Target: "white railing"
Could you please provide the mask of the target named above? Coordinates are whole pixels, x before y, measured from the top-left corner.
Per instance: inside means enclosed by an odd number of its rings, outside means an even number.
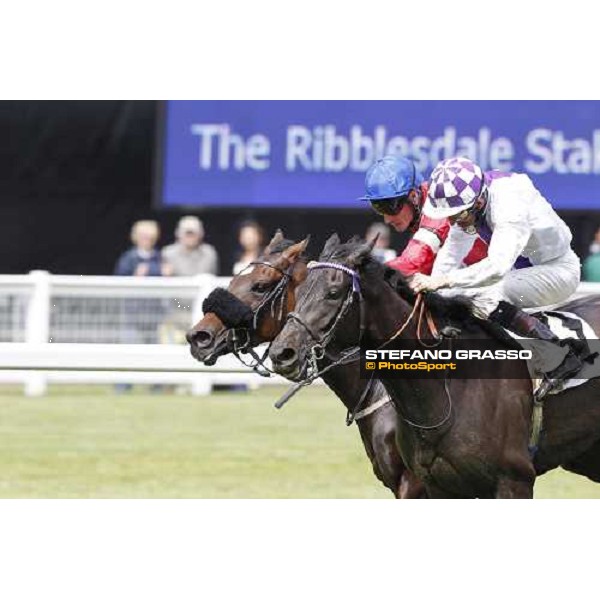
[[[62,276],[35,270],[28,275],[0,276],[0,383],[24,383],[26,395],[43,395],[49,383],[114,383],[175,384],[189,386],[193,394],[208,394],[214,385],[245,384],[252,387],[265,383],[284,383],[282,378],[262,378],[230,356],[221,358],[215,367],[206,367],[192,358],[184,338],[185,331],[202,316],[202,301],[215,287],[228,285],[230,279],[206,275],[188,278],[149,278],[100,276]]]
[[[34,270],[28,275],[0,276],[0,383],[23,383],[27,395],[43,395],[49,383],[175,384],[188,386],[194,394],[209,394],[214,385],[245,384],[252,387],[262,384],[286,382],[280,377],[263,378],[244,367],[232,356],[222,357],[214,367],[206,367],[192,358],[183,337],[186,330],[202,316],[201,306],[205,297],[217,286],[227,286],[230,279],[205,275],[189,278],[150,278],[99,276],[62,276]],[[573,297],[578,297],[600,292],[600,283],[582,283]]]

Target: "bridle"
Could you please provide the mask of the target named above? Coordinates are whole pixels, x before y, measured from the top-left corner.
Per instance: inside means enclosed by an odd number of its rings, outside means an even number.
[[[315,362],[322,359],[327,353],[326,349],[332,338],[339,323],[345,316],[356,298],[360,305],[359,318],[359,334],[357,344],[348,348],[342,352],[344,363],[350,362],[347,358],[359,352],[366,327],[365,310],[365,305],[360,283],[360,273],[340,263],[311,261],[306,265],[309,271],[328,268],[340,271],[350,276],[352,280],[352,287],[348,289],[346,296],[331,324],[321,336],[316,335],[309,325],[301,318],[296,310],[287,314],[286,321],[293,321],[300,325],[310,336],[315,342],[310,351],[313,371],[318,371]],[[435,347],[441,343],[441,339],[434,321],[423,300],[423,296],[419,293],[411,312],[404,323],[378,349],[384,348],[402,333],[418,312],[417,338],[421,344],[427,347]],[[425,317],[430,332],[437,342],[431,345],[424,342],[421,335],[423,317]],[[310,375],[311,381],[317,377]],[[307,290],[305,297],[309,295]]]
[[[316,379],[335,367],[356,362],[360,357],[360,345],[365,327],[364,304],[360,286],[360,276],[358,272],[339,263],[311,261],[307,265],[307,271],[330,268],[343,272],[352,278],[352,285],[348,290],[345,298],[332,322],[323,335],[318,336],[296,311],[289,312],[285,322],[293,321],[302,327],[315,342],[310,348],[308,361],[303,372],[304,378],[293,386],[275,403],[275,407],[280,409],[303,387],[309,385]],[[338,324],[344,317],[352,305],[355,298],[357,298],[360,306],[360,319],[358,343],[342,351],[337,359],[330,356],[327,351],[327,347],[332,339]],[[372,375],[352,413],[348,412],[346,423],[350,425],[367,397],[373,381]],[[332,362],[323,369],[319,369],[318,362],[327,356]],[[312,288],[310,288],[304,297],[308,297]]]
[[[276,319],[276,305],[279,300],[279,308],[278,317],[280,321],[283,317],[284,303],[284,295],[293,272],[296,263],[291,263],[285,271],[279,267],[266,260],[257,260],[249,263],[236,277],[242,275],[245,270],[258,265],[267,266],[279,272],[282,276],[274,288],[264,297],[256,308],[252,310],[251,327],[235,327],[228,330],[227,341],[231,343],[232,352],[241,363],[263,377],[269,377],[275,372],[265,364],[272,341],[260,357],[251,344],[252,331],[256,331],[259,315],[264,308],[270,304],[272,317]],[[254,362],[247,363],[241,356],[242,353],[251,355]]]
[[[327,347],[332,339],[338,324],[345,316],[356,298],[359,302],[360,314],[359,335],[357,344],[343,351],[343,359],[344,364],[348,363],[348,358],[360,351],[360,346],[365,328],[364,304],[360,286],[360,275],[356,271],[338,263],[312,261],[307,264],[307,271],[330,268],[343,272],[352,277],[352,287],[347,290],[346,297],[328,329],[320,336],[314,333],[310,326],[302,320],[297,311],[289,312],[285,321],[293,321],[299,324],[315,342],[310,349],[311,356],[310,360],[313,372],[318,371],[317,361],[323,359],[327,353]],[[341,363],[336,361],[336,365]]]
[[[348,288],[345,298],[327,330],[320,336],[316,335],[311,328],[299,315],[296,310],[287,314],[286,321],[293,321],[302,327],[316,343],[309,350],[309,357],[303,371],[304,377],[285,393],[275,405],[279,409],[303,387],[308,385],[334,367],[355,362],[360,359],[361,342],[365,329],[365,303],[361,290],[360,273],[340,263],[311,261],[306,265],[309,271],[328,268],[340,271],[351,277],[353,285]],[[418,293],[414,306],[405,320],[393,334],[376,349],[380,350],[399,337],[418,313],[417,339],[423,346],[432,347],[440,345],[444,338],[439,333],[432,316],[425,304],[423,295]],[[331,341],[338,325],[353,304],[355,297],[359,303],[359,335],[357,344],[342,351],[337,359],[327,358],[334,361],[319,371],[318,364],[327,354],[327,346]],[[444,387],[448,400],[448,409],[444,417],[435,425],[420,425],[402,416],[403,420],[411,426],[419,429],[430,430],[439,428],[449,420],[452,412],[452,401],[447,379],[444,379]],[[347,424],[351,423],[364,401],[373,379],[372,373],[369,381],[352,414],[348,413]],[[421,337],[422,322],[424,314],[430,334],[438,341],[433,344],[426,344]],[[308,297],[311,287],[303,297]]]

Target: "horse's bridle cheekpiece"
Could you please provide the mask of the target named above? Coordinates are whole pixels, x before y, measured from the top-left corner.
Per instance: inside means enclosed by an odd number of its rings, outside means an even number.
[[[307,265],[307,270],[311,271],[319,269],[332,269],[340,271],[350,276],[352,280],[352,286],[349,290],[337,314],[328,330],[321,337],[314,333],[309,325],[302,320],[296,311],[288,313],[287,320],[292,320],[299,324],[310,336],[316,343],[311,349],[311,354],[314,370],[319,370],[316,366],[316,361],[321,359],[325,356],[326,346],[329,344],[339,322],[345,315],[352,304],[355,297],[357,297],[361,308],[360,315],[360,331],[358,343],[355,347],[351,348],[351,354],[355,354],[359,352],[364,328],[364,321],[363,306],[360,282],[360,276],[358,272],[340,263],[311,261]],[[348,353],[344,351],[344,360],[348,359]]]
[[[360,345],[365,327],[364,304],[360,287],[360,276],[357,271],[339,263],[311,261],[305,267],[310,271],[321,269],[334,269],[352,277],[352,288],[349,289],[345,299],[331,325],[322,336],[318,336],[302,319],[296,311],[288,313],[287,320],[295,322],[303,328],[316,343],[310,348],[309,367],[310,371],[306,378],[299,382],[295,391],[306,385],[310,385],[313,381],[331,369],[340,365],[357,361],[360,357]],[[339,358],[335,359],[331,358],[333,362],[323,369],[319,370],[317,363],[325,357],[326,349],[334,334],[338,324],[343,318],[350,307],[355,297],[357,297],[360,305],[360,331],[357,344],[341,352]],[[276,403],[277,408],[281,408],[282,404]],[[289,400],[290,396],[285,401]]]
[[[307,373],[306,377],[297,383],[275,404],[276,408],[280,408],[303,387],[310,384],[316,379],[331,369],[341,364],[346,364],[360,360],[360,346],[365,328],[365,304],[362,296],[360,282],[360,273],[340,263],[310,261],[307,266],[308,270],[331,268],[345,273],[352,278],[352,286],[331,325],[321,338],[315,335],[309,326],[294,312],[288,314],[287,319],[295,321],[305,329],[316,343],[310,350],[309,362],[312,363],[312,372]],[[360,330],[358,344],[342,352],[339,358],[323,369],[319,370],[316,362],[324,358],[327,345],[332,338],[338,324],[346,313],[356,295],[360,304]],[[395,339],[399,337],[416,315],[419,314],[417,329],[417,338],[422,345],[430,348],[440,344],[443,338],[439,335],[435,324],[425,305],[423,295],[419,294],[412,310],[404,322],[379,348],[383,348]],[[448,409],[444,417],[438,422],[432,425],[425,425],[416,423],[402,416],[404,421],[413,427],[423,430],[436,430],[449,420],[452,413],[452,400],[447,379],[444,379],[444,387],[448,400]],[[424,312],[430,332],[438,341],[432,346],[425,344],[420,335],[421,323]],[[356,407],[353,416],[349,413],[347,419],[347,424],[351,423],[359,413],[358,409],[363,403],[373,378],[373,371],[370,381]]]
[[[352,280],[352,286],[349,290],[337,314],[328,330],[321,336],[316,335],[309,326],[299,316],[296,311],[288,313],[286,320],[294,321],[306,330],[315,343],[310,349],[309,366],[309,372],[305,378],[297,383],[275,404],[276,408],[280,408],[303,387],[309,385],[316,379],[331,369],[343,364],[355,362],[360,358],[360,345],[365,327],[364,306],[361,290],[359,272],[339,263],[311,261],[306,265],[309,271],[328,268],[340,271],[350,276]],[[357,345],[342,351],[337,359],[331,358],[332,363],[320,370],[317,363],[325,357],[327,346],[331,340],[339,323],[351,306],[355,297],[359,299],[360,309],[360,331]],[[363,396],[365,397],[370,386],[366,386]],[[365,398],[361,398],[360,405]]]
[[[291,278],[294,264],[290,264],[286,270],[280,268],[265,260],[257,260],[248,264],[236,277],[242,274],[245,270],[258,265],[267,266],[279,272],[282,276],[275,286],[261,301],[254,310],[249,307],[227,290],[220,288],[212,291],[203,303],[203,312],[214,312],[229,329],[228,335],[233,347],[232,352],[243,365],[253,369],[258,374],[268,378],[272,372],[265,364],[270,347],[270,343],[262,357],[258,356],[251,345],[251,332],[257,329],[258,317],[263,308],[270,304],[272,317],[275,317],[275,305],[279,299],[279,318],[282,319],[284,306],[283,299],[284,293]],[[240,353],[246,353],[251,355],[255,362],[249,365],[241,358]]]

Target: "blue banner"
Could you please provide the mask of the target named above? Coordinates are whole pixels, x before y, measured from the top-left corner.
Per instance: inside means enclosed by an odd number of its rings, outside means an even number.
[[[484,170],[497,169],[526,173],[556,209],[600,209],[600,101],[171,101],[165,103],[160,167],[161,175],[157,188],[159,204],[168,207],[232,207],[237,206],[282,207],[359,208],[361,204],[356,198],[363,194],[365,170],[377,158],[388,153],[397,153],[413,158],[426,177],[439,160],[456,155],[466,156],[478,162]]]

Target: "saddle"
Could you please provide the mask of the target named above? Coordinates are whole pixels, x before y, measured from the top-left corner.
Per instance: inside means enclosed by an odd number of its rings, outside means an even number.
[[[531,313],[537,318],[546,324],[551,330],[562,342],[560,346],[564,347],[569,346],[576,348],[584,363],[583,368],[573,377],[564,381],[562,385],[551,391],[551,395],[579,386],[591,379],[600,376],[600,362],[598,358],[600,354],[600,341],[596,333],[586,321],[574,313],[556,310],[548,310]],[[529,365],[535,392],[540,385],[542,380],[539,372],[534,372],[533,365]],[[516,339],[521,339],[510,332],[506,332]]]

